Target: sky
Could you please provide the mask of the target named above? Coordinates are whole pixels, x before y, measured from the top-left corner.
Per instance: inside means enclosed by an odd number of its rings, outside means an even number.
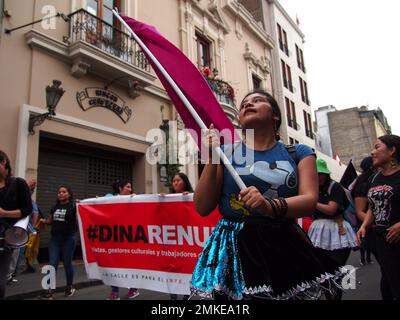
[[[333,105],[338,109],[342,109],[367,105],[371,109],[381,108],[387,118],[393,134],[400,135],[400,99],[396,96],[400,91],[400,17],[400,0],[278,0],[295,22],[297,16],[300,22],[299,27],[305,35],[304,57],[306,66],[310,100],[314,111],[320,106]]]

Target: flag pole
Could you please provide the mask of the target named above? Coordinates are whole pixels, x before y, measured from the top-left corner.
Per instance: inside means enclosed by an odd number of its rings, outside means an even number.
[[[199,116],[194,108],[175,82],[165,69],[143,42],[129,26],[121,17],[117,11],[113,9],[112,11],[113,13],[131,34],[135,40],[156,66],[163,75],[179,97],[182,101],[194,119],[201,129],[206,130],[208,129],[204,122]],[[220,159],[221,159],[225,166],[232,176],[239,188],[242,190],[246,188],[246,186],[243,181],[230,162],[220,147],[219,146],[215,148]]]

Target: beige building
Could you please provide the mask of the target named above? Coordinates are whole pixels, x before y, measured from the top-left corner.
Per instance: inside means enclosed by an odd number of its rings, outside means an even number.
[[[325,113],[326,107],[316,110],[326,114],[329,132],[331,147],[331,151],[333,155],[337,154],[345,165],[352,159],[357,170],[360,170],[359,166],[362,159],[370,154],[378,137],[390,133],[391,131],[389,124],[381,109],[370,110],[366,106],[358,108],[352,108],[340,110],[330,107],[330,112]],[[326,149],[330,146],[323,146]],[[321,122],[323,117],[319,117]],[[323,143],[325,140],[319,141]]]
[[[304,48],[305,36],[297,25],[282,6],[277,0],[239,0],[252,14],[254,18],[273,38],[276,44],[272,52],[273,77],[273,93],[281,108],[284,117],[282,125],[282,137],[285,142],[290,144],[299,143],[306,144],[315,149],[314,132],[312,122],[312,117],[311,104],[308,91],[307,73],[304,56]]]
[[[156,193],[166,190],[161,180],[159,168],[146,162],[146,153],[153,142],[146,138],[148,131],[159,127],[165,119],[179,119],[169,99],[142,52],[112,16],[111,8],[118,7],[122,13],[154,26],[168,39],[183,51],[199,68],[207,66],[218,76],[209,78],[210,83],[218,83],[216,94],[222,106],[232,121],[237,120],[237,104],[243,95],[257,86],[272,92],[271,57],[274,41],[239,2],[227,0],[212,1],[206,0],[76,0],[68,1],[22,0],[0,1],[6,14],[2,15],[0,41],[0,86],[2,90],[0,127],[1,147],[10,157],[16,175],[39,181],[36,198],[45,213],[55,201],[57,187],[62,183],[71,186],[77,198],[86,198],[111,192],[111,184],[117,178],[126,177],[133,180],[133,188],[136,193]],[[45,88],[58,79],[65,92],[58,104],[52,119],[39,124],[34,117],[48,112],[46,107]],[[189,164],[181,168],[195,185],[198,178],[198,164]],[[62,12],[62,17],[47,20],[16,30],[12,29],[39,19],[52,16]]]

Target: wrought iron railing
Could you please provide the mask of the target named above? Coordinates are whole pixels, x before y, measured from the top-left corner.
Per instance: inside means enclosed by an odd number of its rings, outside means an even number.
[[[96,47],[145,71],[150,72],[150,65],[146,57],[136,42],[132,38],[130,35],[118,29],[117,28],[83,9],[81,9],[69,15],[70,19],[70,33],[69,38],[71,44],[79,41],[83,41]]]
[[[227,104],[234,107],[235,105],[235,99],[234,90],[227,82],[217,79],[205,77],[209,85],[213,91],[217,98],[219,102]]]

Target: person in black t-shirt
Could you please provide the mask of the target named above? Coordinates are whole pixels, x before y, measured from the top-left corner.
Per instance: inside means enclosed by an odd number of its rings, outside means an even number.
[[[366,217],[357,234],[357,238],[360,243],[366,234],[366,230],[372,225],[375,233],[376,250],[378,257],[378,261],[381,266],[382,274],[390,288],[394,300],[400,300],[400,164],[400,137],[395,135],[385,135],[378,139],[371,153],[374,167],[380,167],[381,171],[371,177],[368,187],[368,195],[369,209]]]
[[[360,166],[362,170],[362,174],[359,176],[354,184],[352,191],[352,197],[353,197],[357,215],[357,224],[359,228],[364,220],[369,207],[368,205],[367,192],[366,188],[368,181],[373,174],[377,173],[372,164],[372,157],[368,156],[361,161]],[[360,245],[360,264],[363,265],[367,263],[369,264],[373,263],[371,256],[371,247],[373,244],[372,237],[374,236],[371,234],[372,230],[369,230],[366,235],[364,241]]]
[[[60,186],[58,189],[58,197],[56,205],[52,207],[48,218],[42,220],[43,224],[52,224],[51,233],[51,237],[49,243],[49,265],[51,265],[57,270],[60,257],[63,262],[67,281],[67,286],[65,292],[65,296],[72,296],[76,290],[72,287],[73,282],[74,270],[72,263],[73,254],[75,250],[78,229],[77,220],[76,206],[71,189],[65,186]],[[41,299],[52,299],[52,294],[51,289],[43,293],[38,297]]]
[[[7,274],[9,269],[12,253],[12,249],[8,247],[4,240],[5,231],[19,220],[29,215],[32,211],[32,204],[30,192],[25,180],[12,177],[12,171],[9,158],[3,151],[0,151],[0,300],[5,299],[5,291],[7,278]]]
[[[330,171],[325,160],[321,159],[316,159],[319,182],[319,199],[313,216],[314,220],[309,229],[308,234],[313,245],[323,254],[327,255],[336,263],[341,266],[345,265],[352,248],[357,247],[356,236],[351,226],[343,217],[343,211],[345,204],[345,193],[341,185],[330,178]],[[327,299],[340,300],[342,295],[341,290],[335,294],[326,294]]]

